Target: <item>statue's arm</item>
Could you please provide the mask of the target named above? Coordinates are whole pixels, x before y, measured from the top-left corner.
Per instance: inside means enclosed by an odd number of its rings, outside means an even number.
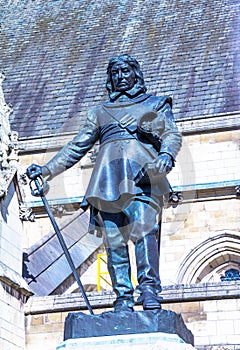
[[[85,124],[79,131],[78,135],[58,152],[49,162],[42,167],[42,172],[43,176],[49,180],[61,173],[65,170],[71,167],[75,164],[88,152],[98,139],[98,135],[99,131],[96,121],[96,119],[94,115],[89,114]]]
[[[164,116],[165,123],[165,127],[161,137],[162,143],[161,141],[161,146],[159,154],[165,153],[169,154],[175,161],[175,159],[181,147],[182,141],[182,136],[178,129],[176,124],[174,118],[171,107],[169,103],[167,103],[161,108],[161,112]]]
[[[159,137],[161,140],[161,145],[158,157],[156,161],[156,167],[159,173],[165,173],[165,174],[169,173],[174,165],[177,153],[178,153],[181,147],[182,142],[182,138],[181,134],[178,130],[177,126],[175,122],[171,107],[171,106],[166,99],[166,103],[159,108],[158,113],[160,114],[159,118],[163,118],[164,122],[164,129],[159,132]]]

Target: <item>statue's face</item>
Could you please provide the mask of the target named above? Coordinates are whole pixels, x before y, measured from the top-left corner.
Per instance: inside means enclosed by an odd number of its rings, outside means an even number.
[[[111,71],[111,75],[113,87],[113,91],[119,91],[121,92],[129,90],[135,85],[136,77],[135,73],[132,67],[127,63],[122,61],[118,61],[112,66]]]

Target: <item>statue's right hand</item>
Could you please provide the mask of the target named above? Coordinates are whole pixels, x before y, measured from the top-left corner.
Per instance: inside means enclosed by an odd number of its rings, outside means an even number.
[[[26,173],[29,179],[34,180],[38,177],[41,176],[42,176],[42,166],[36,165],[37,164],[33,164],[31,165],[27,168]]]

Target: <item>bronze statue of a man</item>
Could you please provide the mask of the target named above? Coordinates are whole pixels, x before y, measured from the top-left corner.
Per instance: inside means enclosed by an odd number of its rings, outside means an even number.
[[[74,165],[89,151],[97,140],[100,144],[100,148],[84,200],[81,205],[83,209],[90,208],[90,231],[96,230],[102,234],[108,258],[108,267],[116,297],[114,304],[115,311],[133,311],[134,302],[133,295],[134,289],[131,282],[131,270],[128,249],[128,240],[134,241],[136,258],[139,300],[145,309],[161,309],[159,293],[161,292],[161,286],[159,274],[159,258],[157,242],[157,237],[159,230],[158,221],[163,205],[163,196],[169,193],[170,189],[166,176],[174,165],[175,158],[181,146],[181,135],[176,126],[171,108],[171,98],[164,96],[159,97],[146,93],[146,88],[140,66],[136,59],[128,55],[124,54],[112,59],[108,63],[106,87],[109,93],[109,100],[89,110],[86,122],[75,138],[64,147],[43,167],[33,164],[28,168],[32,180],[40,174],[50,179]]]

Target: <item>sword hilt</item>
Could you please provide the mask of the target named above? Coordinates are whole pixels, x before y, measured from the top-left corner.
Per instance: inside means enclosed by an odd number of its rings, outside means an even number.
[[[46,181],[44,179],[42,175],[40,175],[34,179],[30,181],[29,186],[30,186],[31,194],[34,196],[42,196],[44,193],[44,185],[46,185]]]

